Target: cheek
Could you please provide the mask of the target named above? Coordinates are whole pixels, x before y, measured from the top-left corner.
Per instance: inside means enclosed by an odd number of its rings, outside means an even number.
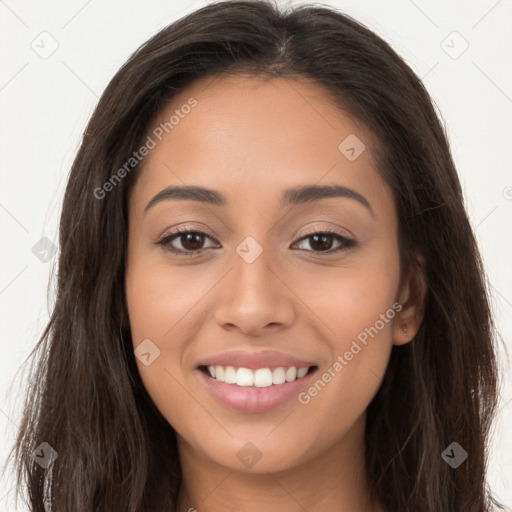
[[[400,274],[398,249],[391,245],[387,247],[382,246],[377,250],[365,252],[359,259],[355,257],[342,266],[328,270],[320,268],[309,274],[308,279],[300,277],[295,281],[307,298],[307,304],[321,322],[319,337],[329,348],[330,360],[326,361],[313,386],[298,399],[304,406],[315,408],[327,405],[329,418],[342,429],[354,421],[357,416],[363,413],[378,389],[386,369],[391,351],[394,320],[401,307],[396,301]]]
[[[191,267],[171,268],[167,265],[160,263],[146,263],[142,257],[127,267],[126,280],[126,291],[128,311],[134,344],[140,343],[140,338],[154,338],[161,341],[170,337],[177,339],[176,332],[180,330],[180,323],[190,315],[196,315],[201,301],[214,284],[214,279],[204,279],[204,272],[201,279],[197,278],[197,272]]]
[[[141,274],[135,272],[127,274],[126,288],[130,325],[135,352],[137,355],[137,347],[145,344],[148,348],[140,353],[150,353],[150,361],[147,365],[147,357],[135,357],[139,374],[145,388],[156,407],[174,429],[178,431],[186,430],[190,416],[193,409],[190,394],[186,392],[183,386],[183,376],[181,366],[182,349],[180,345],[189,333],[183,334],[180,319],[186,314],[186,310],[182,313],[178,306],[179,300],[171,289],[163,285],[162,281],[147,273]],[[172,346],[168,342],[173,339]]]
[[[400,277],[399,256],[398,249],[392,245],[377,244],[360,252],[355,252],[335,266],[308,265],[298,269],[293,278],[294,290],[304,303],[314,314],[324,327],[320,336],[330,340],[329,344],[337,353],[345,351],[351,340],[356,339],[360,333],[373,326],[378,320],[379,339],[386,339],[391,342],[391,328],[396,311],[391,310],[383,322],[379,320],[394,304],[398,294],[398,286]]]
[[[137,367],[145,388],[158,409],[175,428],[180,428],[181,419],[187,416],[184,413],[190,405],[190,397],[179,384],[183,381],[180,364],[183,353],[183,346],[192,333],[188,315],[195,311],[194,307],[207,292],[207,282],[191,284],[191,276],[186,276],[184,272],[170,271],[169,267],[163,267],[161,263],[156,263],[145,251],[134,244],[129,250],[129,258],[126,271],[125,284],[128,314],[134,349],[144,344],[149,348],[143,352],[150,352],[149,365],[146,357],[136,358]]]

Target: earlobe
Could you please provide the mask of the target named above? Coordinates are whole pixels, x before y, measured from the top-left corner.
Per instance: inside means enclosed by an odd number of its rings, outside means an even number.
[[[405,321],[395,325],[395,331],[393,337],[393,345],[402,345],[412,341],[417,330],[416,330],[414,334],[410,333],[409,326]]]
[[[427,291],[427,286],[425,274],[425,262],[423,257],[417,255],[411,264],[406,278],[402,284],[398,300],[402,307],[395,319],[393,335],[393,345],[403,345],[413,340],[417,333],[423,320],[425,299]]]

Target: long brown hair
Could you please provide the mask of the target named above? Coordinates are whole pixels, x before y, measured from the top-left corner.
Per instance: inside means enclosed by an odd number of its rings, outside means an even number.
[[[32,355],[35,365],[15,448],[18,492],[27,491],[32,512],[42,512],[46,481],[55,512],[128,511],[152,512],[174,510],[181,480],[175,432],[151,401],[138,375],[126,313],[124,279],[128,229],[127,198],[137,172],[137,165],[102,198],[95,194],[138,149],[157,114],[180,91],[200,77],[242,72],[275,77],[305,76],[323,87],[338,106],[358,118],[377,139],[376,154],[380,172],[394,191],[400,226],[400,252],[405,269],[417,266],[416,253],[422,256],[427,289],[423,322],[413,342],[394,348],[382,385],[367,410],[366,463],[371,491],[389,512],[487,512],[495,502],[486,487],[487,440],[497,401],[497,376],[493,327],[482,263],[464,206],[462,192],[443,128],[422,82],[385,41],[353,19],[330,8],[308,5],[282,10],[268,1],[229,1],[210,4],[169,25],[141,46],[118,71],[104,92],[87,127],[68,180],[60,224],[60,249],[56,303],[48,324]],[[455,470],[440,455],[454,441],[468,453],[468,459]],[[47,469],[34,461],[33,450],[45,441],[59,454]]]

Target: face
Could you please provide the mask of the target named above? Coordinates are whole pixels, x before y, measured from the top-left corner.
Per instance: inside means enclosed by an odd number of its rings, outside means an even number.
[[[401,281],[398,240],[398,221],[392,193],[377,171],[369,132],[330,103],[321,87],[303,79],[260,79],[230,76],[198,81],[174,99],[147,133],[152,141],[130,197],[126,289],[129,318],[139,372],[152,400],[177,433],[180,450],[232,470],[262,472],[282,470],[343,449],[363,432],[366,408],[380,386],[393,344],[405,343],[415,335],[415,325],[410,322],[406,334],[399,328],[407,309],[399,309],[409,295],[407,280]],[[200,187],[213,191],[198,194],[177,192],[177,187]]]

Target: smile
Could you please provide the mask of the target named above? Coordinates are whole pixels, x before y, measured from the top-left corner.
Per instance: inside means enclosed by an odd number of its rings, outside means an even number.
[[[206,387],[207,391],[215,400],[219,404],[237,412],[248,414],[263,413],[272,411],[288,403],[302,391],[311,385],[311,379],[317,371],[317,366],[299,368],[293,367],[286,368],[280,367],[274,369],[266,368],[260,368],[253,370],[244,367],[220,366],[211,367],[203,366],[198,368],[197,374],[202,384]]]

